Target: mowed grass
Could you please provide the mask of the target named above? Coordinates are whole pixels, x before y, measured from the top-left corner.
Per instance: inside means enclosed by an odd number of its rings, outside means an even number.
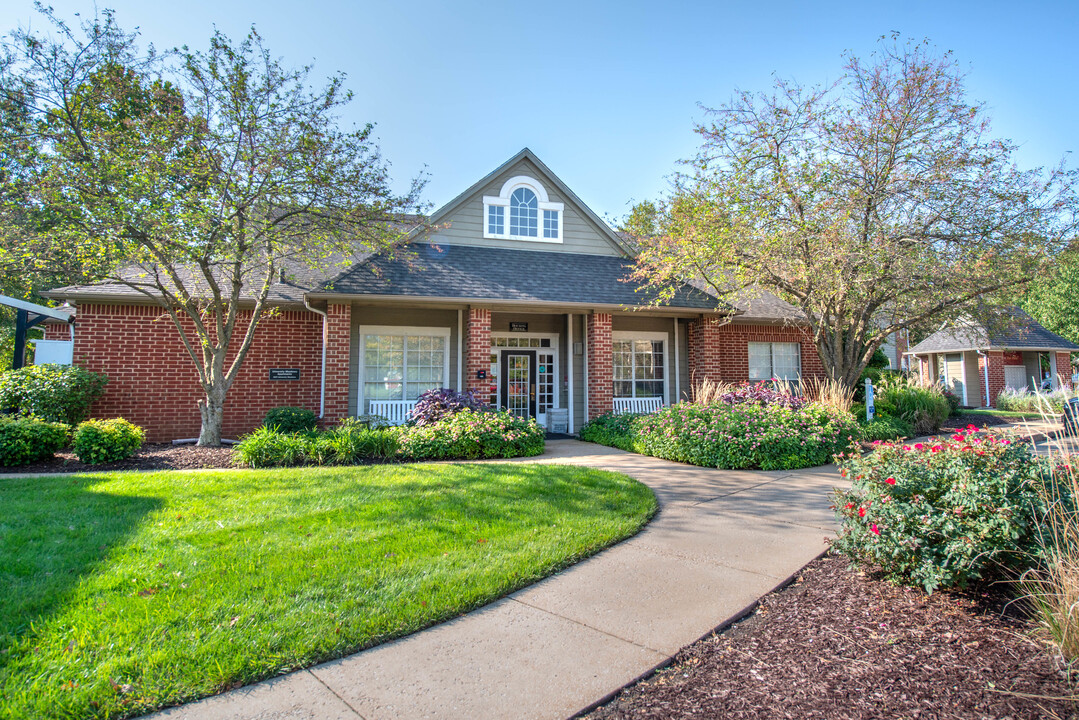
[[[388,466],[249,471],[129,473],[26,479],[0,478],[0,718],[122,718],[207,695],[381,643],[467,611],[554,572],[638,530],[656,510],[655,498],[647,487],[616,473],[564,466],[513,464]]]

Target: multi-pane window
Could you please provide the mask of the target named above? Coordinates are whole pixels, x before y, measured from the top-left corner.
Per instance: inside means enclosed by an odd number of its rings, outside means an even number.
[[[495,235],[503,235],[505,231],[505,223],[504,208],[500,206],[488,206],[488,233]]]
[[[536,194],[527,188],[518,188],[510,195],[510,235],[522,237],[536,237],[538,233],[538,200]]]
[[[370,409],[368,403],[372,400],[415,400],[426,391],[445,387],[447,338],[443,336],[379,334],[366,334],[363,338],[364,391],[365,413]]]
[[[562,223],[563,203],[550,200],[545,188],[533,178],[521,175],[510,178],[503,185],[498,195],[483,196],[483,236],[489,238],[562,243]]]
[[[612,342],[613,358],[614,398],[641,398],[664,397],[664,344],[662,340],[623,340],[619,339]]]
[[[543,210],[544,222],[544,238],[551,239],[555,239],[559,237],[559,211]]]
[[[799,382],[801,373],[800,362],[800,345],[796,343],[765,343],[749,342],[748,346],[749,364],[749,379],[754,382],[773,379],[779,379],[795,384]]]

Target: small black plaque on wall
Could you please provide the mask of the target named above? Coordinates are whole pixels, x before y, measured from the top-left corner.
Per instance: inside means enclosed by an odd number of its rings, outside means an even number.
[[[269,381],[296,381],[300,380],[300,369],[296,368],[271,368],[269,371]]]
[[[509,328],[510,332],[528,332],[528,322],[509,322]]]

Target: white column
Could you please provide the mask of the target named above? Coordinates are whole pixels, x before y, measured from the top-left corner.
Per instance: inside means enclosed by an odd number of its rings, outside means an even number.
[[[673,363],[674,385],[674,397],[670,399],[670,405],[676,404],[680,399],[680,376],[679,353],[679,329],[678,318],[673,318]]]
[[[463,316],[463,310],[458,308],[457,321],[457,334],[458,338],[457,349],[457,361],[456,388],[458,392],[464,392],[463,381],[463,341],[464,337]]]
[[[568,369],[567,373],[568,383],[568,434],[574,434],[574,414],[575,410],[574,399],[574,351],[573,332],[572,313],[566,313],[566,332],[567,338],[565,346],[566,350],[567,358],[566,364]]]

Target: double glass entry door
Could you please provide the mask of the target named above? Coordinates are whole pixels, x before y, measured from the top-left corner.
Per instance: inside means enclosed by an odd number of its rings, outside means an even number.
[[[517,417],[526,418],[536,417],[537,352],[533,350],[506,350],[501,353],[501,393],[500,404]]]

